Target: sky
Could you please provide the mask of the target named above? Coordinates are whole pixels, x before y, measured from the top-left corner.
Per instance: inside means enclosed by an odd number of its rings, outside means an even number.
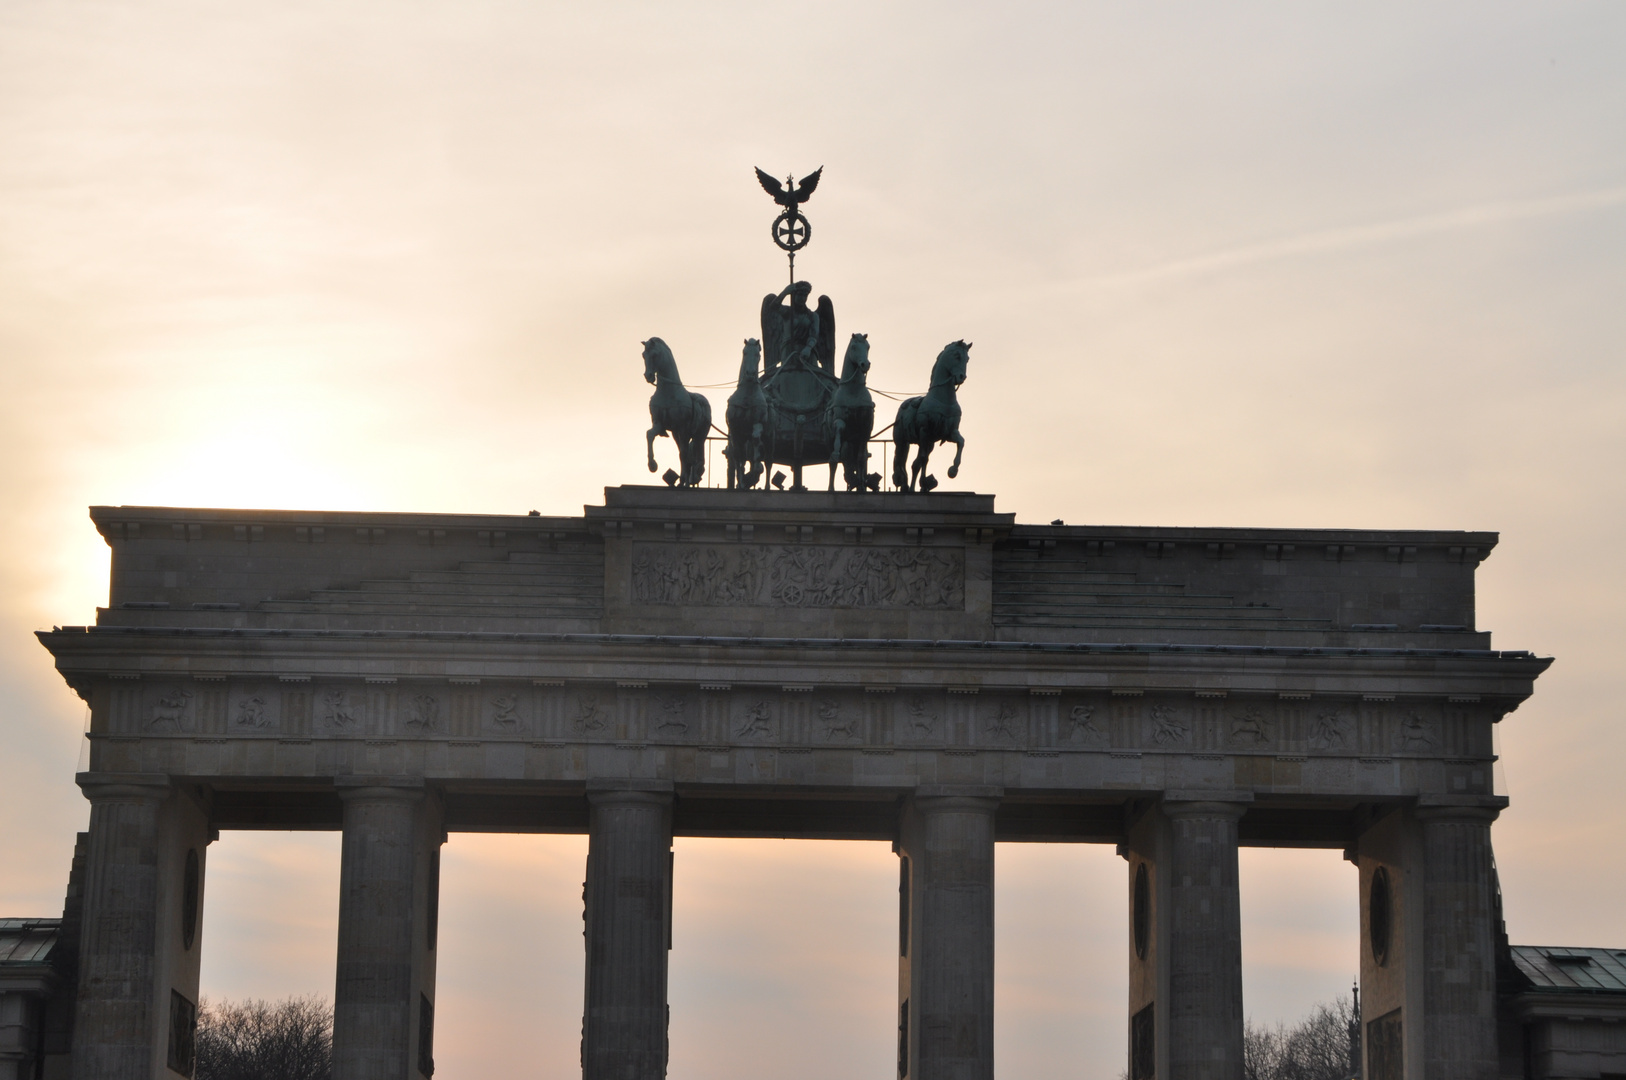
[[[58,912],[73,835],[89,814],[72,781],[86,717],[31,632],[89,620],[106,595],[108,552],[85,515],[92,503],[577,514],[609,485],[646,482],[641,340],[663,336],[689,384],[731,383],[761,297],[786,275],[752,166],[780,176],[825,167],[798,273],[833,298],[840,331],[869,333],[874,388],[918,393],[943,343],[972,340],[958,489],[990,492],[1021,520],[1100,524],[1493,529],[1503,540],[1479,571],[1478,620],[1498,646],[1557,657],[1533,698],[1498,726],[1510,806],[1493,832],[1514,942],[1626,947],[1619,657],[1626,653],[1626,481],[1626,5],[1599,3],[831,3],[816,5],[327,0],[314,2],[0,0],[0,752],[0,916]],[[671,1074],[675,1080],[889,1076],[892,1065],[896,869],[886,845],[678,839]],[[437,1061],[444,1077],[573,1073],[581,1005],[580,837],[452,836],[445,853]],[[1127,881],[1110,847],[999,846],[996,1062],[1003,1076],[1110,1080],[1123,1070]],[[338,863],[334,835],[228,834],[210,850],[203,989],[224,998],[331,992]],[[1356,966],[1355,871],[1335,853],[1247,850],[1242,855],[1246,1009],[1260,1023],[1289,1021],[1346,988]]]

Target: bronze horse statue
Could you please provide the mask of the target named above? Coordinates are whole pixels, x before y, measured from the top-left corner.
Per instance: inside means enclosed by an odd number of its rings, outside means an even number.
[[[705,441],[711,427],[711,407],[705,396],[684,389],[671,349],[658,336],[643,342],[644,378],[657,387],[649,402],[652,426],[647,433],[648,467],[652,473],[658,468],[653,452],[653,443],[656,437],[669,434],[678,446],[680,458],[678,481],[684,487],[697,486],[703,478],[705,463]]]
[[[758,370],[762,352],[759,339],[746,339],[736,389],[729,397],[726,408],[727,444],[724,454],[728,464],[727,485],[729,489],[750,489],[757,484],[766,468],[764,444],[770,437],[768,430],[770,419],[769,407],[762,388]]]
[[[866,378],[870,365],[867,334],[851,335],[844,357],[841,378],[826,411],[826,425],[831,437],[829,490],[834,490],[836,464],[841,466],[848,491],[864,491],[869,487],[867,479],[868,457],[867,444],[874,427],[875,404],[867,388]]]
[[[957,474],[964,448],[964,441],[959,432],[961,412],[955,392],[965,379],[970,342],[956,341],[944,347],[934,363],[927,395],[907,399],[899,407],[893,430],[895,449],[893,477],[895,487],[902,491],[931,491],[938,483],[926,471],[931,451],[936,444],[953,441],[958,449],[947,474],[952,480]],[[907,463],[910,445],[918,449],[912,466]]]

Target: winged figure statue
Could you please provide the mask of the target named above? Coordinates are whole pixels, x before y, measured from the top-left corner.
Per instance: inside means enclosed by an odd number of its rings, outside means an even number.
[[[829,297],[821,295],[815,310],[807,304],[812,289],[809,283],[802,281],[793,283],[777,294],[765,295],[761,305],[761,322],[765,379],[782,370],[819,370],[834,380],[836,331],[833,305]]]

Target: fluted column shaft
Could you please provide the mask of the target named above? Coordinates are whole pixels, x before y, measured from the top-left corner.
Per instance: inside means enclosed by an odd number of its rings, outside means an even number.
[[[111,1077],[152,1077],[162,1016],[158,1014],[156,983],[158,971],[158,881],[160,805],[169,794],[169,783],[81,783],[91,808],[85,875],[79,984],[74,1028],[72,1073],[76,1080],[104,1080]]]
[[[905,848],[913,863],[916,923],[910,936],[907,995],[913,1050],[908,1076],[922,1080],[992,1080],[994,1021],[994,823],[997,798],[955,795],[933,795],[914,798]]]
[[[1495,1019],[1495,968],[1490,825],[1497,815],[1495,809],[1472,807],[1424,807],[1416,811],[1422,829],[1425,932],[1423,936],[1425,1004],[1424,1074],[1427,1080],[1493,1080],[1499,1072]]]
[[[590,792],[590,832],[585,902],[586,968],[582,1058],[584,1080],[659,1080],[667,1074],[667,991],[673,795],[665,791],[606,790]]]
[[[424,836],[431,823],[425,822],[423,788],[378,786],[341,789],[344,807],[333,1043],[333,1080],[406,1080],[426,1073],[419,1021],[433,1019],[421,1002],[433,1002],[432,968],[425,972],[423,958],[428,946],[425,905],[429,843],[438,844],[440,836]]]
[[[1163,811],[1169,822],[1169,1070],[1170,1080],[1242,1080],[1243,1017],[1237,825],[1246,807],[1228,802],[1164,802]]]

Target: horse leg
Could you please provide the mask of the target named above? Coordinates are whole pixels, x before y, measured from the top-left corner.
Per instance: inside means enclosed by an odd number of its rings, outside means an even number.
[[[908,477],[907,462],[909,451],[909,444],[900,440],[895,440],[894,447],[893,481],[895,488],[901,491],[910,491]]]
[[[686,486],[696,486],[701,480],[703,473],[703,463],[704,443],[703,438],[690,437],[680,448],[680,459],[681,485]]]
[[[935,443],[929,440],[920,445],[913,467],[914,481],[911,490],[919,489],[927,474],[930,455]]]
[[[829,468],[829,477],[827,487],[827,492],[833,492],[837,466],[840,459],[841,439],[844,426],[844,422],[839,416],[833,420],[832,449],[828,460]]]
[[[953,462],[947,472],[948,478],[956,478],[959,469],[964,447],[964,441],[957,428],[947,437],[957,445],[956,454]]]
[[[655,472],[658,467],[653,452],[653,443],[656,437],[666,434],[663,428],[653,427],[647,433],[646,439],[648,452],[648,471]]]

